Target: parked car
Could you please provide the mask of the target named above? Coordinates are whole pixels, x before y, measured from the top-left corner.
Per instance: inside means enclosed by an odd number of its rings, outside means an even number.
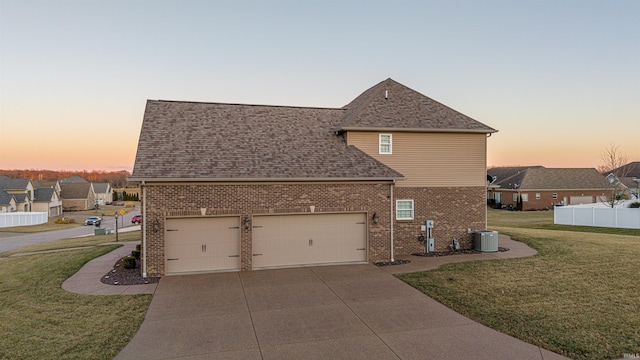
[[[96,216],[94,216],[87,218],[85,221],[85,225],[91,225],[100,226],[101,222],[101,218]]]
[[[136,215],[132,217],[131,222],[133,224],[140,224],[142,221],[142,215]]]

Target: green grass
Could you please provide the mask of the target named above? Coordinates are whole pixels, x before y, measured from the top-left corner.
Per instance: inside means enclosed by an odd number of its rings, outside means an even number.
[[[0,254],[0,304],[0,352],[0,359],[112,359],[131,339],[141,324],[151,299],[151,295],[101,296],[71,294],[61,288],[62,282],[79,270],[87,261],[114,250],[118,245],[110,245],[81,250],[7,258],[7,253]],[[20,252],[68,247],[70,240],[77,246],[94,245],[105,241],[108,236],[95,236],[81,239],[66,239],[21,249]]]
[[[573,359],[601,359],[622,358],[624,354],[640,353],[640,242],[639,236],[590,232],[546,229],[553,225],[549,212],[514,212],[498,211],[490,214],[489,228],[508,234],[514,239],[521,241],[538,250],[538,256],[524,258],[451,264],[432,271],[402,275],[401,279],[453,309],[481,323],[530,343],[567,356]]]

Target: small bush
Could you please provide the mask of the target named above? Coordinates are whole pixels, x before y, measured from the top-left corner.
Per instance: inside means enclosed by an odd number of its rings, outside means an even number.
[[[132,256],[136,259],[140,259],[140,254],[142,253],[138,250],[132,250],[131,255]]]
[[[141,244],[137,244],[136,246],[136,250],[139,251],[141,251]]]
[[[640,202],[634,202],[630,204],[630,208],[640,208]]]
[[[123,267],[126,269],[135,269],[136,267],[136,261],[135,257],[131,256],[126,256],[128,257],[123,258]]]
[[[56,218],[56,219],[54,222],[57,224],[69,224],[74,223],[76,222],[74,218],[69,218],[64,217],[60,218]]]

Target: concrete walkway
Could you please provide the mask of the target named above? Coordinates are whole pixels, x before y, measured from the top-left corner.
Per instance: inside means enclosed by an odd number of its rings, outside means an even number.
[[[102,295],[152,294],[155,292],[158,284],[128,285],[108,285],[101,282],[101,277],[111,270],[116,262],[123,257],[129,255],[139,241],[128,242],[108,243],[106,244],[122,244],[123,246],[109,253],[88,262],[75,274],[63,282],[62,287],[66,291],[79,294]]]

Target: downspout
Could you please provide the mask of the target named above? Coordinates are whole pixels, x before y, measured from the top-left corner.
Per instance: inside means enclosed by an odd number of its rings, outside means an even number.
[[[147,277],[147,265],[146,263],[147,255],[146,239],[147,227],[146,200],[146,189],[145,182],[143,179],[142,184],[142,192],[143,196],[142,207],[143,216],[142,218],[143,222],[142,227],[143,231],[142,232],[142,239],[143,245],[142,243],[143,253],[143,262],[142,266],[143,270],[142,276],[145,278]]]
[[[394,179],[393,182],[390,186],[390,260],[393,264],[394,260],[394,229],[393,225],[394,221],[394,207],[393,192],[395,181]]]

